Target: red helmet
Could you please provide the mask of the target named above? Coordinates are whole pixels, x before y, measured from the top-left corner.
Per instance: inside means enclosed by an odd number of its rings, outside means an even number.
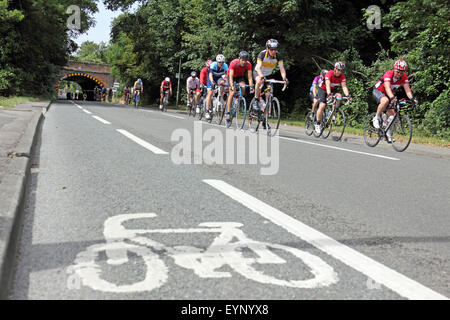
[[[400,70],[401,71],[405,71],[407,69],[407,65],[406,61],[405,61],[401,59],[400,59],[396,61],[394,65],[394,69]]]
[[[342,62],[339,61],[335,63],[334,67],[338,69],[339,70],[344,71],[345,69],[345,64]]]
[[[208,69],[213,62],[212,60],[207,60],[205,64]]]

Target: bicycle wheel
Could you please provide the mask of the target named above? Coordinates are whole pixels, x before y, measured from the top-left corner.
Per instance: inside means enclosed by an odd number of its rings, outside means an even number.
[[[236,110],[235,119],[236,129],[243,129],[245,123],[247,111],[246,102],[244,98],[240,98],[236,106]]]
[[[260,114],[259,116],[260,111],[255,111],[252,106],[254,106],[253,105],[255,98],[253,98],[251,102],[250,107],[248,113],[247,125],[246,129],[250,130],[250,132],[254,133],[258,131],[260,123]]]
[[[227,250],[223,255],[228,264],[237,272],[243,276],[256,282],[294,288],[317,288],[329,286],[338,282],[339,278],[334,269],[319,257],[293,247],[277,244],[258,242],[253,242],[246,244],[239,244],[232,250]],[[287,261],[280,257],[278,254],[285,256],[293,257],[295,261],[298,260],[309,269],[310,278],[306,279],[303,276],[293,280],[291,275],[292,271],[286,272],[284,277],[280,275],[280,272],[268,272],[262,271],[260,265],[269,264],[277,264],[278,270],[284,265],[288,265]],[[241,253],[245,250],[250,250],[256,253],[257,257],[247,258]]]
[[[374,147],[378,144],[382,137],[381,131],[373,126],[372,120],[375,116],[376,114],[375,112],[371,114],[366,118],[364,129],[364,140],[366,144],[370,147]]]
[[[114,292],[118,293],[151,291],[162,286],[166,282],[168,277],[167,273],[167,269],[164,263],[159,256],[144,246],[140,246],[124,243],[126,242],[112,242],[110,243],[92,245],[76,256],[75,263],[67,269],[68,273],[75,273],[77,277],[81,280],[83,284],[90,287],[95,290],[106,292]],[[128,262],[128,257],[127,252],[135,253],[135,257],[140,257],[146,266],[146,270],[144,279],[138,282],[130,284],[118,284],[110,282],[101,276],[102,268],[102,254],[109,251],[124,252],[127,259],[118,263],[113,260],[107,260],[105,264],[114,265],[119,265]]]
[[[200,112],[198,114],[198,120],[202,120],[204,113],[206,109],[205,102],[206,104],[206,101],[202,99],[200,105]]]
[[[313,113],[311,111],[306,115],[305,122],[305,133],[309,136],[311,136],[314,131],[314,122],[315,118]]]
[[[345,115],[343,111],[344,110],[338,109],[334,115],[333,116],[331,122],[330,130],[331,132],[331,136],[334,141],[340,141],[342,137],[345,129],[346,123]]]
[[[266,126],[267,134],[272,137],[276,135],[278,131],[281,117],[280,114],[280,104],[277,98],[273,97],[271,102],[269,106],[266,106],[265,115]]]
[[[217,110],[215,120],[216,124],[219,125],[222,123],[225,112],[225,107],[226,107],[224,103],[223,102],[219,100],[217,106]]]
[[[412,123],[407,115],[399,115],[394,121],[393,130],[392,134],[393,140],[392,145],[395,150],[399,152],[406,150],[410,143],[412,138]]]

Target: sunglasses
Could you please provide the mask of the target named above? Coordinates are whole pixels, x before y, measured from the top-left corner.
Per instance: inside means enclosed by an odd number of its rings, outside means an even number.
[[[268,48],[268,50],[272,51],[276,51],[278,49],[276,48]]]

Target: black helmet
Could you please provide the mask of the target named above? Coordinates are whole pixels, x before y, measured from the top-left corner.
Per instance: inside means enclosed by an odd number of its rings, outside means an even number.
[[[325,76],[325,74],[329,71],[325,69],[322,69],[320,74],[322,75],[320,76]]]
[[[269,39],[266,43],[266,48],[277,48],[278,46],[278,41],[274,39]]]
[[[249,53],[245,51],[241,51],[239,54],[239,58],[240,58],[247,61],[248,59],[249,61]]]

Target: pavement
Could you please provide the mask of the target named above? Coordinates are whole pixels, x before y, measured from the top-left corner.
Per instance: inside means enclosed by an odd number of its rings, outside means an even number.
[[[4,299],[9,288],[15,264],[14,258],[20,236],[23,217],[23,201],[32,165],[30,155],[32,155],[36,140],[40,133],[41,126],[45,118],[45,114],[51,105],[50,101],[28,103],[17,106],[13,109],[0,109],[0,299]],[[444,148],[425,145],[411,144],[405,152],[418,154],[445,159],[450,159],[450,148]],[[304,128],[285,125],[280,127],[280,135],[287,137],[298,137],[305,136]],[[364,144],[363,137],[344,133],[343,142],[339,146],[344,148],[346,143],[357,144]],[[381,143],[376,148],[393,148],[385,143]],[[178,111],[169,110],[169,113],[183,113]],[[369,152],[374,149],[367,148]],[[321,142],[321,137],[316,143]]]
[[[33,152],[33,148],[40,126],[45,118],[44,114],[51,105],[51,101],[44,101],[40,102],[32,102],[19,105],[12,109],[0,109],[0,299],[4,298],[9,287],[14,266],[14,258],[19,237],[20,237],[22,204],[31,164],[30,156]]]

